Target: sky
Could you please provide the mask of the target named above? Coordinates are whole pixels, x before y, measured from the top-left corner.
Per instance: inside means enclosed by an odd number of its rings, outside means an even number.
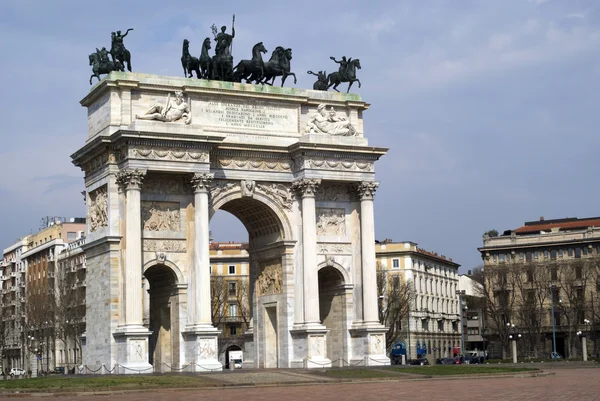
[[[281,46],[293,48],[292,70],[298,75],[297,88],[311,88],[315,78],[304,72],[337,69],[329,56],[360,58],[362,88],[352,87],[372,107],[364,113],[365,133],[370,145],[391,148],[376,165],[376,179],[382,182],[375,200],[376,238],[417,242],[421,248],[454,258],[464,272],[482,263],[477,248],[485,231],[515,229],[531,219],[598,216],[600,188],[594,182],[600,167],[600,112],[600,3],[596,0],[482,0],[302,1],[221,2],[137,0],[1,0],[0,5],[0,138],[0,202],[0,248],[6,248],[21,236],[38,230],[42,216],[85,216],[83,173],[71,163],[70,155],[83,145],[87,135],[87,113],[78,103],[88,93],[91,70],[86,57],[98,47],[110,47],[110,31],[134,28],[125,39],[135,72],[181,76],[181,42],[187,38],[192,52],[199,54],[203,38],[211,36],[211,24],[231,26],[231,14],[236,14],[236,35],[233,46],[234,61],[250,57],[252,45],[262,40],[268,50]],[[247,240],[244,226],[225,212],[218,212],[210,223],[214,240]]]

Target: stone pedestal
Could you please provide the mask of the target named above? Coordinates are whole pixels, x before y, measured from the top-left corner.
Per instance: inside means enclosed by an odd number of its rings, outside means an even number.
[[[222,371],[223,367],[218,358],[218,339],[219,331],[214,328],[208,328],[204,330],[187,331],[183,333],[184,338],[185,360],[186,371],[191,372],[199,372]]]
[[[138,331],[133,330],[115,333],[114,336],[116,342],[117,354],[117,374],[129,374],[152,373],[155,369],[148,361],[149,337],[151,333],[143,327]]]
[[[379,327],[375,326],[369,327],[361,327],[350,329],[350,333],[352,338],[352,356],[350,361],[350,365],[379,366],[390,365],[390,360],[386,353],[386,347],[385,334],[388,330],[380,324]]]

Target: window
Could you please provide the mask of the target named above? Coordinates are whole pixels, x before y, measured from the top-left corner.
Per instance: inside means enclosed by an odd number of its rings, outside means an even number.
[[[67,240],[69,241],[76,240],[77,236],[77,233],[75,232],[67,232]]]
[[[535,291],[533,290],[528,290],[526,294],[526,300],[528,305],[532,306],[535,302]]]
[[[428,319],[423,319],[421,320],[422,324],[422,329],[423,331],[427,331],[429,330],[428,325]]]
[[[440,332],[444,332],[444,327],[443,320],[438,320],[438,331]]]
[[[229,274],[231,275],[235,275],[236,273],[236,269],[235,265],[230,265],[229,268]]]
[[[533,267],[529,267],[527,270],[527,282],[531,283],[532,282],[534,281],[534,269]]]
[[[532,252],[528,251],[530,252],[526,252],[526,261],[530,262],[531,260],[532,262]]]
[[[581,248],[575,248],[575,258],[581,258]]]
[[[521,252],[519,254],[519,260],[523,261],[524,259],[524,254],[525,253]]]
[[[457,321],[453,321],[455,322],[452,322],[452,330],[455,332],[459,331],[458,330],[458,326],[459,326]]]
[[[588,253],[588,249],[587,247],[583,247],[582,250],[583,255],[586,256]]]
[[[234,336],[237,335],[237,326],[233,325],[231,325],[230,328],[230,335]]]
[[[551,250],[550,252],[550,256],[551,260],[556,260],[557,256],[557,251],[555,250]]]
[[[557,276],[557,269],[556,267],[552,267],[551,270],[551,279],[552,281],[556,281],[558,279]]]
[[[536,251],[534,253],[534,259],[538,259],[539,257],[539,253],[540,252]]]
[[[229,317],[234,317],[238,316],[238,312],[237,305],[235,304],[231,305],[229,305]]]
[[[399,265],[399,259],[393,259],[392,262],[393,268],[397,268],[401,267]]]
[[[577,302],[581,304],[583,304],[584,300],[584,289],[582,288],[577,288],[576,291]]]
[[[394,290],[398,290],[400,287],[400,277],[396,276],[393,276],[392,281],[392,285]]]
[[[575,278],[577,279],[581,279],[582,277],[582,266],[578,264],[579,265],[575,266]]]
[[[558,257],[562,258],[563,256],[563,249],[559,249],[558,252]]]
[[[478,327],[470,327],[472,328],[468,328],[468,335],[479,335],[480,333],[480,331]]]
[[[499,262],[504,262],[504,256],[506,255],[502,254],[499,254],[498,256]]]
[[[544,250],[543,253],[544,254],[544,258],[545,258],[547,259],[549,255],[548,251],[546,250]]]
[[[236,282],[229,282],[228,285],[228,292],[230,296],[235,296],[237,292]]]
[[[569,257],[572,257],[573,255],[573,248],[569,248],[567,253]]]

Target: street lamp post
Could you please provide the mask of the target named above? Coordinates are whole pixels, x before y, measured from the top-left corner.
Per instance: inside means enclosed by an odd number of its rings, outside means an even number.
[[[553,345],[552,360],[557,359],[556,340],[556,324],[555,319],[554,298],[554,291],[556,287],[553,283],[551,286],[551,306],[552,328],[552,335]],[[560,298],[558,299],[559,303],[560,303]]]
[[[582,347],[583,361],[587,361],[588,360],[587,349],[587,335],[589,331],[589,327],[591,324],[590,320],[586,319],[584,319],[583,323],[585,326],[584,331],[580,330],[576,333],[581,339]]]
[[[512,355],[513,363],[518,363],[517,352],[517,339],[519,339],[523,336],[521,334],[517,332],[515,325],[507,322],[507,326],[509,330],[509,339],[511,340],[512,346]]]
[[[456,290],[455,293],[460,296],[459,297],[459,311],[460,315],[461,333],[461,352],[463,357],[463,361],[466,362],[465,353],[465,344],[464,333],[463,312],[463,297],[467,291],[463,290]]]

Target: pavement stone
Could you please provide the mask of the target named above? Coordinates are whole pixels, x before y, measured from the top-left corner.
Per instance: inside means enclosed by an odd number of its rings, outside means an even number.
[[[452,400],[466,401],[473,400],[505,401],[522,400],[566,401],[600,401],[600,368],[581,368],[579,369],[561,369],[551,370],[556,374],[537,377],[504,377],[472,379],[474,377],[428,380],[389,380],[377,382],[332,383],[287,385],[282,383],[283,377],[294,378],[293,382],[299,382],[298,378],[308,374],[299,373],[290,375],[286,372],[273,371],[251,372],[239,375],[240,379],[250,374],[252,377],[265,376],[265,385],[224,388],[202,388],[190,390],[156,390],[144,392],[135,392],[97,393],[110,397],[110,401],[153,401],[171,398],[183,401],[206,401],[230,399],[247,401],[270,400],[331,400],[366,401],[373,400],[382,401],[404,399],[413,401]],[[62,401],[79,401],[90,398],[90,393],[83,395],[74,395],[52,394],[53,398]],[[21,400],[38,400],[43,394],[27,396],[21,394]],[[279,385],[269,385],[268,380],[276,380]],[[233,374],[227,377],[227,381],[235,380]]]

